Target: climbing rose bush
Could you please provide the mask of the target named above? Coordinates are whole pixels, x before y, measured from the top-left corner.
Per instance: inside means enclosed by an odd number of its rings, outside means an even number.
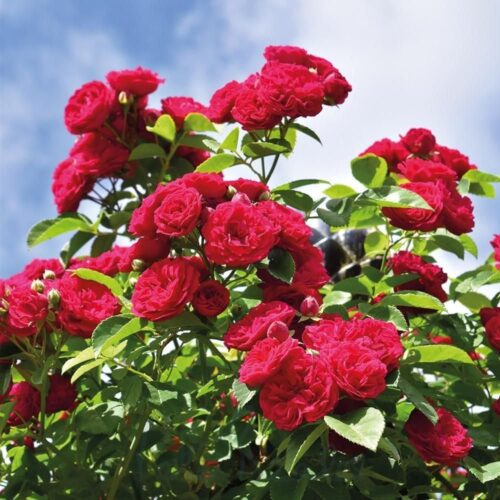
[[[241,82],[231,81],[216,90],[207,105],[186,96],[162,96],[160,110],[150,106],[149,97],[166,80],[147,68],[110,71],[103,80],[85,83],[69,98],[63,121],[76,142],[54,171],[52,189],[58,216],[34,225],[27,236],[31,248],[63,233],[69,237],[58,258],[32,260],[21,272],[0,281],[0,486],[4,498],[285,498],[498,498],[498,474],[500,303],[500,235],[491,235],[492,253],[485,263],[458,276],[450,276],[441,252],[477,257],[477,246],[469,234],[475,226],[472,196],[494,197],[497,176],[480,171],[461,151],[440,144],[430,130],[414,127],[396,140],[384,137],[362,151],[350,164],[356,187],[337,184],[334,171],[329,179],[306,178],[276,185],[275,172],[286,178],[286,160],[303,141],[321,141],[304,120],[344,104],[353,88],[333,63],[296,46],[267,46],[262,68]],[[231,175],[234,165],[247,174]]]

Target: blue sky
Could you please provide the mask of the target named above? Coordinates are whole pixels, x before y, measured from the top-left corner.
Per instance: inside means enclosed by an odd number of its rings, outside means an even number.
[[[349,160],[375,140],[384,136],[395,137],[414,125],[432,128],[440,143],[461,149],[483,170],[500,174],[500,106],[500,31],[500,8],[495,0],[476,2],[402,0],[356,0],[352,1],[322,0],[206,0],[176,1],[0,0],[0,278],[18,271],[30,258],[57,255],[65,237],[29,250],[25,247],[25,233],[34,222],[55,216],[50,189],[52,170],[66,155],[73,139],[66,131],[62,120],[64,105],[76,87],[91,79],[102,79],[108,70],[145,66],[154,69],[168,80],[155,99],[172,95],[188,95],[205,102],[214,90],[230,79],[240,79],[262,66],[261,52],[267,44],[295,44],[333,61],[355,87],[348,101],[339,110],[327,110],[307,123],[317,130],[326,145],[322,148],[304,138],[295,156],[282,166],[277,181],[300,177],[320,176],[337,183],[350,183]],[[488,242],[494,231],[499,232],[500,202],[476,198],[476,228],[474,235],[480,244],[482,259],[490,252]],[[447,256],[445,268],[453,275],[463,270],[463,265]]]

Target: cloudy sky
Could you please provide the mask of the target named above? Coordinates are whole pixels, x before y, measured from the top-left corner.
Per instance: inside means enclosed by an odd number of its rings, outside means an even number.
[[[27,250],[24,237],[32,223],[55,216],[50,190],[52,170],[66,155],[72,141],[62,122],[63,108],[72,91],[88,80],[102,79],[107,71],[142,66],[153,68],[168,80],[159,90],[157,99],[171,95],[190,95],[205,103],[215,89],[231,79],[241,79],[262,66],[262,50],[268,44],[293,44],[333,61],[355,88],[347,102],[340,109],[328,109],[307,123],[319,133],[325,144],[322,148],[305,137],[299,144],[297,154],[282,165],[278,181],[301,177],[322,177],[335,182],[350,183],[349,160],[376,139],[386,136],[394,138],[414,126],[431,127],[441,144],[461,149],[483,170],[500,174],[500,30],[500,6],[497,1],[413,0],[166,0],[124,1],[0,0],[0,278],[18,271],[30,258],[55,255],[64,242],[64,238]],[[476,236],[483,258],[491,251],[488,242],[494,232],[500,232],[500,202],[476,198]],[[445,267],[452,275],[464,269],[463,264],[447,257]]]

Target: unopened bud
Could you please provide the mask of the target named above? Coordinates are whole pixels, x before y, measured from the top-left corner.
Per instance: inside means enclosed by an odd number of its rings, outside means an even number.
[[[249,197],[244,193],[238,192],[232,197],[231,201],[237,203],[242,203],[247,205],[251,205],[252,203]]]
[[[229,185],[226,192],[226,198],[231,199],[232,199],[237,192],[237,191],[233,186]]]
[[[133,259],[132,264],[132,269],[137,272],[142,272],[146,268],[146,264],[143,260],[139,259]]]
[[[271,194],[270,192],[266,190],[267,191],[262,192],[259,197],[258,200],[259,201],[266,201],[271,199]]]
[[[121,91],[118,96],[118,100],[120,104],[125,105],[132,103],[133,99],[133,96],[129,96],[125,91]]]
[[[132,277],[129,279],[129,283],[131,286],[135,286],[137,283],[138,279],[136,277]]]
[[[288,327],[284,322],[280,321],[274,321],[269,327],[267,333],[267,337],[276,339],[280,342],[284,342],[289,336],[290,338],[290,333]]]
[[[48,292],[47,297],[50,307],[50,308],[55,309],[57,309],[60,303],[61,296],[60,295],[59,291],[55,289],[52,289]]]
[[[56,274],[52,270],[48,269],[46,269],[43,274],[43,279],[46,280],[52,280],[56,278]]]
[[[319,305],[317,300],[311,296],[307,296],[302,302],[300,306],[300,311],[302,315],[309,317],[313,317],[319,315]]]
[[[45,286],[42,280],[36,279],[37,280],[33,280],[31,284],[31,289],[36,292],[41,293],[45,290]]]

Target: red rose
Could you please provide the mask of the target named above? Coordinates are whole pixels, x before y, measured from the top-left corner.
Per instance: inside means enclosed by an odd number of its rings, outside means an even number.
[[[422,413],[418,410],[413,410],[408,421],[405,425],[405,430],[408,436],[409,441],[423,460],[427,462],[436,462],[444,465],[453,466],[457,465],[458,461],[467,456],[473,445],[473,441],[468,435],[467,431],[455,417],[444,408],[435,408],[438,415],[438,421],[435,425]]]
[[[389,265],[395,275],[407,273],[414,273],[419,275],[419,278],[394,287],[396,291],[405,290],[414,290],[424,292],[434,296],[444,303],[447,299],[447,295],[442,286],[447,280],[447,276],[439,266],[424,261],[421,257],[406,251],[400,251],[392,256],[389,261]]]
[[[287,116],[293,118],[301,116],[314,116],[321,112],[324,94],[323,87],[317,75],[311,72],[305,67],[299,65],[270,61],[262,69],[260,77],[260,85],[262,98],[273,114],[280,116]]]
[[[300,250],[305,246],[310,246],[309,239],[312,235],[312,231],[305,223],[303,215],[296,211],[286,206],[271,200],[261,202],[256,205],[257,209],[268,219],[281,229],[279,235],[279,246],[289,251]]]
[[[437,336],[433,336],[429,339],[431,343],[436,344],[441,344],[452,345],[453,341],[452,337],[448,336],[436,335]]]
[[[13,384],[9,392],[8,397],[11,401],[15,403],[13,408],[6,423],[11,426],[17,426],[26,423],[38,414],[40,410],[40,395],[39,391],[25,381]]]
[[[8,310],[5,319],[6,328],[8,333],[15,336],[28,336],[36,334],[39,328],[39,324],[43,322],[46,318],[48,313],[48,303],[47,299],[44,295],[33,290],[29,286],[25,285],[14,288],[7,297],[8,303]]]
[[[271,248],[277,244],[279,229],[274,223],[261,214],[257,207],[239,202],[226,202],[219,204],[216,208],[208,217],[207,221],[202,228],[202,234],[206,241],[205,246],[205,252],[208,259],[215,263],[232,267],[245,267],[250,264],[260,261],[268,255]]]
[[[265,418],[273,421],[278,429],[290,431],[298,427],[303,421],[314,422],[328,414],[334,408],[338,401],[339,395],[338,389],[332,377],[323,360],[318,357],[308,355],[302,350],[302,354],[289,357],[282,365],[279,371],[263,384],[259,398],[259,403]]]
[[[266,185],[260,182],[242,178],[234,180],[226,181],[226,185],[231,186],[239,192],[246,194],[251,201],[258,201],[260,197],[263,193],[268,193],[270,189]]]
[[[411,182],[432,182],[440,179],[446,182],[447,185],[454,185],[457,178],[456,172],[442,163],[428,160],[424,160],[420,158],[409,158],[399,164],[398,167],[399,172]]]
[[[388,165],[390,171],[395,171],[398,164],[409,156],[409,152],[401,142],[396,142],[386,138],[385,138],[374,143],[359,155],[360,157],[366,154],[372,154],[384,158]]]
[[[162,200],[158,207],[155,209],[153,219],[157,229],[157,232],[170,237],[184,236],[192,232],[196,225],[201,214],[201,197],[197,190],[192,188],[187,188],[175,183],[169,183],[162,192]]]
[[[431,209],[409,208],[402,208],[384,207],[382,210],[383,214],[390,219],[390,223],[396,227],[407,230],[417,230],[425,232],[433,231],[442,226],[442,213],[447,193],[446,187],[441,180],[436,182],[413,182],[400,185],[400,187],[418,194],[427,202]]]
[[[136,236],[152,238],[156,237],[156,225],[154,219],[155,212],[162,202],[168,185],[162,185],[160,184],[152,194],[143,199],[142,203],[132,214],[128,230]]]
[[[324,349],[327,349],[336,345],[344,339],[345,333],[348,324],[349,323],[340,319],[330,320],[332,319],[322,319],[320,321],[307,326],[304,331],[302,336],[302,340],[306,347],[319,352]]]
[[[115,245],[111,250],[103,252],[103,253],[96,257],[87,257],[82,259],[74,260],[70,264],[69,269],[74,269],[85,268],[98,271],[109,276],[113,276],[120,272],[120,264],[125,254],[128,250],[126,247],[122,247]]]
[[[462,196],[454,188],[448,190],[445,200],[442,214],[444,227],[453,234],[460,235],[466,233],[471,232],[474,226],[473,204],[470,198]]]
[[[118,264],[120,272],[130,272],[132,269],[132,262],[135,260],[141,260],[147,265],[151,264],[160,259],[167,257],[170,252],[170,241],[166,236],[160,235],[155,238],[141,238],[135,241],[133,245],[125,249],[125,251],[121,256],[119,264]]]
[[[267,332],[269,328],[274,322],[279,321],[289,326],[295,314],[295,310],[287,304],[279,301],[263,302],[252,309],[241,319],[230,326],[224,337],[224,343],[229,348],[233,348],[244,351],[250,350],[256,342],[266,337]]]
[[[203,105],[190,97],[178,96],[180,97],[170,97],[161,100],[162,108],[163,113],[168,114],[172,117],[178,129],[181,129],[183,125],[185,117],[190,113],[200,113],[204,115],[208,115],[208,109]]]
[[[350,397],[363,400],[375,398],[383,392],[386,387],[385,378],[387,373],[387,369],[375,352],[371,349],[364,347],[357,342],[349,341],[345,341],[340,343],[329,349],[322,351],[321,355],[325,360],[338,386],[342,390]]]
[[[155,72],[139,67],[134,70],[111,71],[106,76],[106,78],[111,87],[117,92],[121,92],[123,91],[138,96],[143,96],[154,92],[158,87],[160,83],[164,83],[166,81],[161,78]]]
[[[267,46],[264,51],[264,56],[267,61],[276,61],[284,63],[295,64],[310,67],[311,63],[309,55],[305,49],[294,46]]]
[[[154,321],[170,319],[180,314],[184,309],[187,303],[191,301],[199,286],[200,274],[196,267],[184,258],[178,258],[172,259],[168,258],[159,261],[154,264],[141,275],[138,280],[131,298],[132,304],[132,312],[138,316]]]
[[[230,122],[234,121],[232,114],[232,109],[235,103],[235,101],[239,93],[241,86],[239,82],[233,80],[229,82],[215,92],[211,97],[208,112],[208,116],[213,122],[218,123]]]
[[[58,314],[58,318],[65,331],[71,335],[89,338],[95,328],[101,321],[119,313],[121,308],[118,299],[103,285],[93,281],[88,280],[84,280],[68,272],[61,280],[59,286],[59,291],[61,296]]]
[[[500,307],[493,308],[482,308],[480,311],[480,315],[481,321],[485,329],[485,334],[488,340],[492,347],[498,351],[500,351]]]
[[[221,174],[213,173],[200,173],[194,172],[183,175],[180,180],[186,187],[193,188],[197,190],[203,197],[212,199],[219,199],[225,196],[227,189],[226,183],[225,183]]]
[[[180,157],[190,162],[193,167],[196,167],[211,157],[210,152],[201,149],[193,148],[185,146],[182,146],[177,149],[175,153],[176,157]]]
[[[315,288],[319,288],[321,287],[330,281],[330,277],[324,265],[324,256],[322,250],[314,246],[308,242],[299,250],[292,252],[292,256],[294,260],[296,268],[293,280],[295,284],[300,283],[308,287]]]
[[[468,157],[456,149],[448,148],[444,146],[436,145],[435,150],[437,153],[437,158],[443,163],[454,170],[460,179],[468,170],[476,170],[477,168],[475,165],[471,164]]]
[[[316,317],[319,313],[320,305],[316,299],[311,296],[304,298],[304,299],[300,305],[299,309],[300,313],[304,316],[311,317]]]
[[[206,317],[215,317],[224,311],[228,306],[230,297],[229,290],[219,282],[215,280],[205,280],[200,286],[193,297],[192,302],[193,307],[196,312]]]
[[[436,144],[436,139],[430,130],[423,128],[412,128],[402,138],[402,142],[411,153],[421,156],[427,156],[434,148]]]
[[[64,118],[65,124],[70,133],[75,134],[80,134],[93,131],[99,128],[105,121],[110,113],[114,97],[113,93],[104,83],[97,81],[93,81],[85,84],[74,93],[70,98],[64,112]]]
[[[93,176],[82,173],[77,167],[75,160],[72,158],[68,158],[60,163],[56,168],[53,174],[52,188],[52,192],[54,196],[54,201],[57,207],[58,213],[71,212],[77,211],[81,201],[93,188],[95,181]]]
[[[491,244],[494,250],[493,254],[493,258],[495,262],[495,265],[496,269],[500,269],[500,235],[494,235],[493,241],[492,239],[490,243]]]
[[[343,437],[331,429],[328,436],[329,440],[329,448],[340,451],[345,454],[350,455],[357,455],[366,452],[367,448],[352,442]],[[343,415],[365,407],[364,403],[358,400],[348,399],[344,398],[339,401],[335,408],[334,415]]]
[[[342,104],[347,98],[349,93],[352,89],[352,87],[341,73],[335,68],[326,76],[323,78],[323,86],[326,100],[329,104],[336,105]]]
[[[232,111],[233,118],[246,130],[271,129],[280,122],[283,115],[275,114],[269,104],[265,101],[259,88],[259,75],[252,75],[243,83],[237,96]]]
[[[124,146],[114,141],[110,140],[98,133],[89,133],[81,136],[70,150],[70,157],[74,160],[75,168],[82,174],[86,176],[103,177],[118,175],[128,162],[129,152]]]
[[[12,276],[8,280],[9,284],[13,286],[26,285],[26,284],[31,285],[31,282],[36,279],[43,279],[45,271],[52,271],[56,278],[60,278],[64,273],[64,268],[58,259],[53,258],[51,259],[34,259],[24,267],[23,271]]]
[[[49,383],[50,383],[45,405],[46,413],[49,414],[55,413],[61,411],[68,411],[74,408],[77,394],[74,384],[72,384],[69,378],[58,374],[54,374],[49,377]]]
[[[298,344],[297,340],[293,339],[288,335],[286,339],[282,341],[271,337],[258,341],[247,354],[239,370],[239,378],[241,382],[253,387],[261,385],[276,374],[286,359],[295,355],[300,356],[303,354],[303,350]]]
[[[271,282],[262,284],[260,287],[263,291],[263,297],[266,302],[277,300],[287,303],[295,309],[299,310],[301,304],[304,299],[309,296],[314,297],[320,305],[322,302],[322,298],[317,290],[299,282],[293,283],[290,285],[274,280]]]
[[[491,407],[495,414],[500,416],[500,399],[496,399],[492,404]]]

